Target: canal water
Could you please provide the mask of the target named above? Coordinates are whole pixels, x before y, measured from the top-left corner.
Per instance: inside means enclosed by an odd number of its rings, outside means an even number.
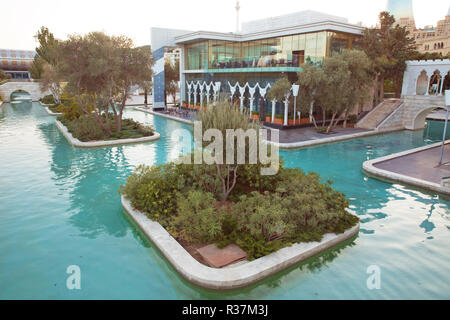
[[[182,279],[122,210],[118,189],[138,164],[160,164],[173,160],[181,153],[186,151],[180,142],[170,136],[175,129],[190,129],[187,125],[133,110],[124,115],[154,126],[162,139],[151,143],[92,149],[79,149],[71,147],[55,126],[55,118],[48,116],[39,103],[24,102],[0,106],[0,299],[300,299],[449,299],[450,227],[449,217],[450,199],[404,185],[379,181],[363,174],[361,167],[364,161],[438,141],[442,134],[441,123],[429,122],[429,128],[423,131],[404,131],[304,149],[281,152],[287,166],[318,172],[324,180],[331,179],[337,189],[345,193],[350,200],[351,210],[361,218],[361,230],[358,237],[323,253],[248,288],[226,292],[219,292],[201,289]],[[66,283],[68,277],[67,268],[72,265],[80,266],[81,273],[81,290],[68,290]],[[370,290],[367,285],[368,271],[372,265],[380,269],[381,289]]]

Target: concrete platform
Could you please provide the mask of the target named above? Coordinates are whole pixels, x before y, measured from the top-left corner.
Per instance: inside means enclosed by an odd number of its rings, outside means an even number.
[[[221,268],[238,262],[246,259],[248,254],[235,244],[231,244],[221,249],[219,249],[215,244],[211,244],[204,247],[197,249],[197,251],[206,262],[212,267],[217,268]]]
[[[209,267],[200,263],[195,259],[183,248],[179,242],[175,239],[158,223],[149,219],[145,214],[133,208],[129,200],[122,196],[122,205],[126,212],[143,231],[146,235],[180,274],[188,281],[205,288],[220,290],[226,290],[244,287],[266,278],[308,258],[334,246],[346,240],[354,237],[358,234],[360,225],[358,224],[341,234],[325,234],[321,242],[296,243],[289,247],[283,248],[271,254],[246,263],[237,263],[220,269]]]
[[[351,135],[355,134],[360,133],[370,132],[372,130],[368,130],[359,128],[345,128],[339,127],[333,128],[333,132],[329,134],[318,133],[314,127],[308,127],[304,128],[293,129],[281,130],[279,131],[280,143],[288,143],[303,142],[308,141],[325,139],[337,137],[341,137],[347,135]]]
[[[441,185],[442,178],[450,176],[450,140],[447,140],[445,146],[443,165],[438,166],[442,143],[437,143],[427,146],[410,150],[380,158],[364,162],[363,166],[363,170],[371,175],[392,181],[408,184],[447,195],[450,195],[450,189]]]

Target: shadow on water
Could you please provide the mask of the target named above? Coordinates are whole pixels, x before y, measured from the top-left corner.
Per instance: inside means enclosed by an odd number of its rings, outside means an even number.
[[[14,112],[15,116],[21,116],[28,115],[32,114],[32,102],[30,101],[23,100],[19,100],[10,103],[9,106],[14,109]]]

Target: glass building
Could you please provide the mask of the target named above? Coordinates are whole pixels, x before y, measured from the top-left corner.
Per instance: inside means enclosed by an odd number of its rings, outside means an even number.
[[[244,23],[240,33],[223,33],[203,31],[191,32],[177,30],[178,34],[171,38],[166,33],[175,34],[172,29],[158,29],[152,30],[152,47],[157,65],[161,46],[177,47],[181,49],[180,60],[180,95],[182,101],[186,100],[187,82],[221,82],[221,92],[229,93],[228,81],[232,86],[237,82],[243,85],[248,82],[252,86],[257,83],[261,86],[273,83],[280,78],[286,76],[292,81],[296,81],[297,73],[302,71],[301,64],[306,63],[320,65],[325,57],[341,52],[345,49],[357,49],[361,47],[361,38],[364,28],[359,25],[349,24],[347,19],[312,11],[305,11],[287,15]],[[161,96],[154,92],[154,106],[163,107]],[[155,69],[155,73],[161,70],[161,62]],[[161,76],[156,75],[153,80],[161,80]]]

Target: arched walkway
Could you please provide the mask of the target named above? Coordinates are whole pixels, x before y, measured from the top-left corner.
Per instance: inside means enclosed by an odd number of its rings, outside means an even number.
[[[443,77],[450,72],[450,59],[445,59],[443,60],[434,60],[408,61],[406,62],[407,66],[403,79],[402,96],[422,96],[420,95],[430,96],[434,95],[441,96],[444,94],[444,81],[442,81]]]
[[[32,100],[31,94],[29,92],[22,90],[19,89],[11,93],[10,97],[10,101],[17,100]]]
[[[427,91],[428,79],[427,73],[424,69],[420,74],[417,80],[416,90],[416,94],[419,95],[425,95]]]
[[[415,115],[413,122],[413,126],[412,130],[416,130],[423,129],[425,126],[426,119],[428,115],[436,109],[438,108],[436,107],[429,107],[431,108],[427,108],[420,111]]]

